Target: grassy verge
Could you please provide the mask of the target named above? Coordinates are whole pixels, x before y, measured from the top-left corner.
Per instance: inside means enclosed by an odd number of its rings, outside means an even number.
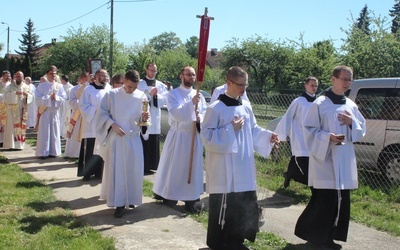
[[[391,234],[395,236],[400,236],[400,187],[393,187],[387,190],[375,189],[365,185],[360,184],[359,188],[351,193],[351,220],[355,222],[363,224]],[[311,194],[308,187],[292,181],[288,189],[283,189],[283,179],[282,175],[286,170],[289,159],[284,157],[276,162],[270,160],[266,161],[257,156],[256,158],[257,166],[258,186],[278,192],[280,194],[292,197],[295,203],[307,203]]]
[[[0,249],[74,249],[78,250],[87,249],[115,249],[114,242],[112,238],[103,237],[98,231],[83,223],[75,217],[71,210],[69,210],[66,202],[57,201],[53,195],[51,188],[36,180],[30,175],[26,173],[15,164],[0,164]]]

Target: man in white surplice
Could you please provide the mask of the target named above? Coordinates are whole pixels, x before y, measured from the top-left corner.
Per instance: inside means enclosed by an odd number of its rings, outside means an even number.
[[[82,119],[80,110],[79,109],[79,99],[81,96],[85,87],[88,85],[87,79],[88,79],[88,72],[82,72],[78,78],[78,83],[76,86],[72,87],[69,93],[69,106],[71,109],[71,114],[67,125],[66,132],[66,137],[67,137],[64,155],[64,157],[76,158],[80,157],[79,156],[81,141],[81,134],[80,136],[81,128],[81,123]]]
[[[37,111],[37,107],[35,101],[34,101],[29,104],[28,105],[27,124],[27,128],[34,128],[36,124]],[[32,94],[33,92],[33,97],[36,90],[36,86],[32,83],[31,77],[25,77],[25,83],[30,87],[31,91]]]
[[[36,151],[36,156],[44,158],[51,156],[53,157],[60,156],[62,152],[61,150],[60,113],[60,108],[67,97],[60,83],[56,82],[57,70],[56,66],[51,66],[46,73],[47,81],[39,84],[35,93],[35,102],[38,107],[40,115],[38,122],[37,120],[38,125]]]
[[[142,112],[142,98],[143,92],[137,88],[140,78],[136,70],[130,70],[125,75],[124,84],[122,87],[110,90],[102,99],[96,117],[97,122],[96,126],[97,140],[100,147],[105,147],[100,151],[104,161],[104,170],[103,174],[100,199],[106,199],[108,207],[116,207],[114,215],[117,219],[123,216],[125,208],[134,208],[134,205],[142,205],[143,165],[143,150],[140,137],[140,133],[148,129],[139,125],[141,121],[147,121],[150,117],[148,112]],[[148,133],[144,133],[143,137],[148,139]]]
[[[178,200],[184,201],[186,210],[191,213],[197,213],[198,209],[195,207],[195,203],[203,192],[203,146],[200,137],[199,132],[195,130],[195,135],[192,166],[192,170],[189,178],[190,158],[190,154],[193,129],[199,130],[207,105],[203,96],[194,89],[192,87],[195,82],[195,70],[191,67],[187,66],[182,69],[180,73],[181,84],[179,87],[169,91],[167,98],[167,106],[169,113],[169,122],[170,128],[162,151],[158,168],[155,178],[153,190],[155,194],[155,199],[162,200],[165,204],[170,205],[176,204]],[[195,105],[198,104],[198,109],[195,113]],[[196,121],[196,128],[193,127]],[[190,183],[187,182],[190,177]]]
[[[150,107],[149,109],[152,121],[152,124],[149,128],[149,139],[147,140],[142,139],[143,148],[144,152],[144,173],[147,174],[154,173],[150,170],[157,170],[159,162],[160,154],[160,144],[161,122],[161,108],[165,103],[165,99],[168,92],[167,88],[165,84],[155,79],[157,72],[157,67],[155,63],[148,63],[146,69],[146,76],[141,79],[137,88],[143,91],[147,91],[150,98]]]
[[[356,104],[344,95],[353,80],[353,72],[351,68],[346,66],[338,66],[334,68],[331,78],[332,87],[313,102],[308,110],[303,122],[304,126],[304,135],[310,154],[308,184],[311,188],[312,194],[309,202],[297,222],[295,229],[295,235],[317,246],[332,249],[340,249],[342,247],[333,240],[338,240],[346,242],[348,233],[350,216],[350,191],[358,188],[358,182],[357,163],[353,143],[363,138],[366,132],[366,123]]]
[[[24,77],[23,72],[19,71],[14,74],[14,81],[5,88],[4,93],[4,101],[7,108],[6,125],[4,129],[3,148],[8,149],[24,149],[25,145],[25,139],[27,124],[27,116],[28,110],[27,106],[33,102],[33,95],[29,86],[24,83]]]
[[[207,245],[213,249],[246,249],[243,244],[245,238],[254,242],[258,230],[259,212],[256,193],[257,186],[254,153],[257,152],[265,158],[269,155],[273,145],[278,142],[276,134],[257,125],[256,120],[249,102],[241,99],[248,85],[248,76],[245,70],[233,65],[227,72],[227,89],[224,94],[219,95],[218,99],[208,107],[202,125],[201,138],[206,149],[206,190],[209,194],[209,215],[207,235]]]

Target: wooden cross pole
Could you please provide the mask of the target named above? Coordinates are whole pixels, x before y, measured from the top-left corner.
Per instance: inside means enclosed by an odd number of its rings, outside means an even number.
[[[201,18],[200,31],[198,51],[198,62],[196,83],[196,94],[198,94],[200,90],[203,81],[205,69],[208,41],[210,25],[210,21],[215,19],[212,17],[207,17],[208,9],[206,6],[203,16],[198,15],[195,17]],[[190,163],[187,183],[190,184],[193,165],[194,151],[194,146],[196,134],[196,125],[197,121],[193,121],[192,138],[190,156]],[[197,112],[198,104],[195,104],[195,112]]]

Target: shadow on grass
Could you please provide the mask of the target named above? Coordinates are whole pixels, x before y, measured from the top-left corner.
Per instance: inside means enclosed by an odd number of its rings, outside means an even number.
[[[46,187],[46,185],[39,181],[28,181],[26,182],[17,182],[16,185],[17,188],[27,188],[42,187]]]
[[[57,201],[48,203],[42,202],[31,202],[26,204],[26,206],[31,208],[35,210],[37,212],[41,212],[53,210],[56,208],[68,209],[70,208],[68,202],[66,201]]]
[[[73,215],[61,215],[49,216],[43,215],[45,216],[28,216],[20,220],[20,223],[25,225],[21,226],[21,230],[27,233],[34,234],[38,233],[42,228],[48,225],[62,226],[71,229],[82,227],[85,226],[81,222],[75,219]]]

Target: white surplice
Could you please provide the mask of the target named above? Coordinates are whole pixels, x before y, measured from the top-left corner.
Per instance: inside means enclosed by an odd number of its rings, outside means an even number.
[[[223,193],[253,191],[257,189],[256,180],[256,175],[254,151],[266,158],[270,153],[273,145],[270,142],[272,132],[258,126],[249,102],[243,99],[243,105],[237,106],[226,106],[222,101],[217,100],[208,107],[202,125],[201,138],[206,149],[206,191],[211,194],[218,193]],[[231,122],[236,117],[244,117],[244,125],[242,129],[235,132]]]
[[[142,112],[142,98],[143,92],[137,89],[131,94],[126,93],[125,89],[123,88],[112,89],[103,97],[96,116],[96,132],[98,136],[96,140],[102,148],[101,155],[105,161],[102,180],[100,199],[106,199],[108,207],[116,207],[142,204],[142,191],[144,166],[142,142],[140,138],[141,128],[139,125]],[[111,125],[116,122],[125,132],[125,136],[120,136],[113,132]],[[143,137],[148,139],[148,131]]]
[[[70,92],[73,87],[75,86],[68,82],[64,85],[62,85],[66,94],[67,98],[63,104],[61,110],[61,135],[68,140],[68,139],[66,136],[66,134],[69,122],[71,115],[71,109],[69,103]]]
[[[193,123],[196,119],[194,107],[192,99],[196,92],[193,88],[188,89],[181,86],[168,92],[167,100],[167,106],[169,113],[169,123],[170,127],[166,139],[161,155],[160,160],[156,174],[154,183],[153,192],[161,196],[166,199],[175,200],[190,201],[197,200],[204,191],[203,186],[203,146],[198,132],[196,131],[194,143],[193,161],[190,184],[188,184],[188,180],[190,161],[190,154],[192,138]],[[207,105],[203,96],[198,105],[198,110],[202,122]]]
[[[38,85],[35,92],[35,102],[38,107],[45,105],[46,109],[41,115],[39,121],[39,125],[37,133],[36,156],[40,157],[43,156],[45,157],[50,155],[55,156],[60,156],[62,152],[61,147],[60,114],[60,109],[63,103],[67,97],[61,84],[57,83],[43,82]],[[56,93],[56,99],[52,101],[51,96],[54,93]]]
[[[151,118],[152,124],[148,129],[149,129],[149,134],[160,134],[161,132],[161,107],[167,103],[165,103],[166,95],[169,93],[165,84],[157,80],[156,81],[155,88],[157,88],[157,100],[158,108],[153,105],[152,101],[150,101],[150,105],[149,110]],[[147,85],[146,81],[142,79],[139,83],[137,88],[141,90],[142,91],[148,90],[149,92],[155,87],[153,86],[147,86]],[[152,100],[153,98],[150,99]]]
[[[35,127],[36,123],[37,113],[37,107],[35,101],[34,101],[28,104],[27,126],[29,128]],[[31,91],[32,94],[33,92],[33,97],[36,90],[36,88],[34,84],[30,83],[28,86],[30,87]]]
[[[309,102],[305,97],[301,96],[293,100],[286,112],[279,122],[274,132],[277,134],[280,141],[286,141],[288,136],[290,139],[290,143],[292,155],[299,157],[308,157],[309,153],[304,139],[303,132],[304,127],[303,124],[303,120],[306,114],[308,109],[311,105],[312,102]]]
[[[305,126],[304,137],[310,152],[309,165],[309,174],[308,185],[318,189],[334,189],[338,190],[358,188],[358,180],[356,158],[353,143],[361,139],[366,134],[366,128],[365,119],[359,111],[356,104],[348,98],[346,98],[346,104],[334,104],[327,96],[319,96],[311,105],[304,119],[304,128]],[[337,116],[338,113],[343,113],[347,111],[351,114],[352,120],[351,128],[346,125],[340,125]],[[330,133],[345,135],[344,145],[338,145],[334,142],[330,141]]]

